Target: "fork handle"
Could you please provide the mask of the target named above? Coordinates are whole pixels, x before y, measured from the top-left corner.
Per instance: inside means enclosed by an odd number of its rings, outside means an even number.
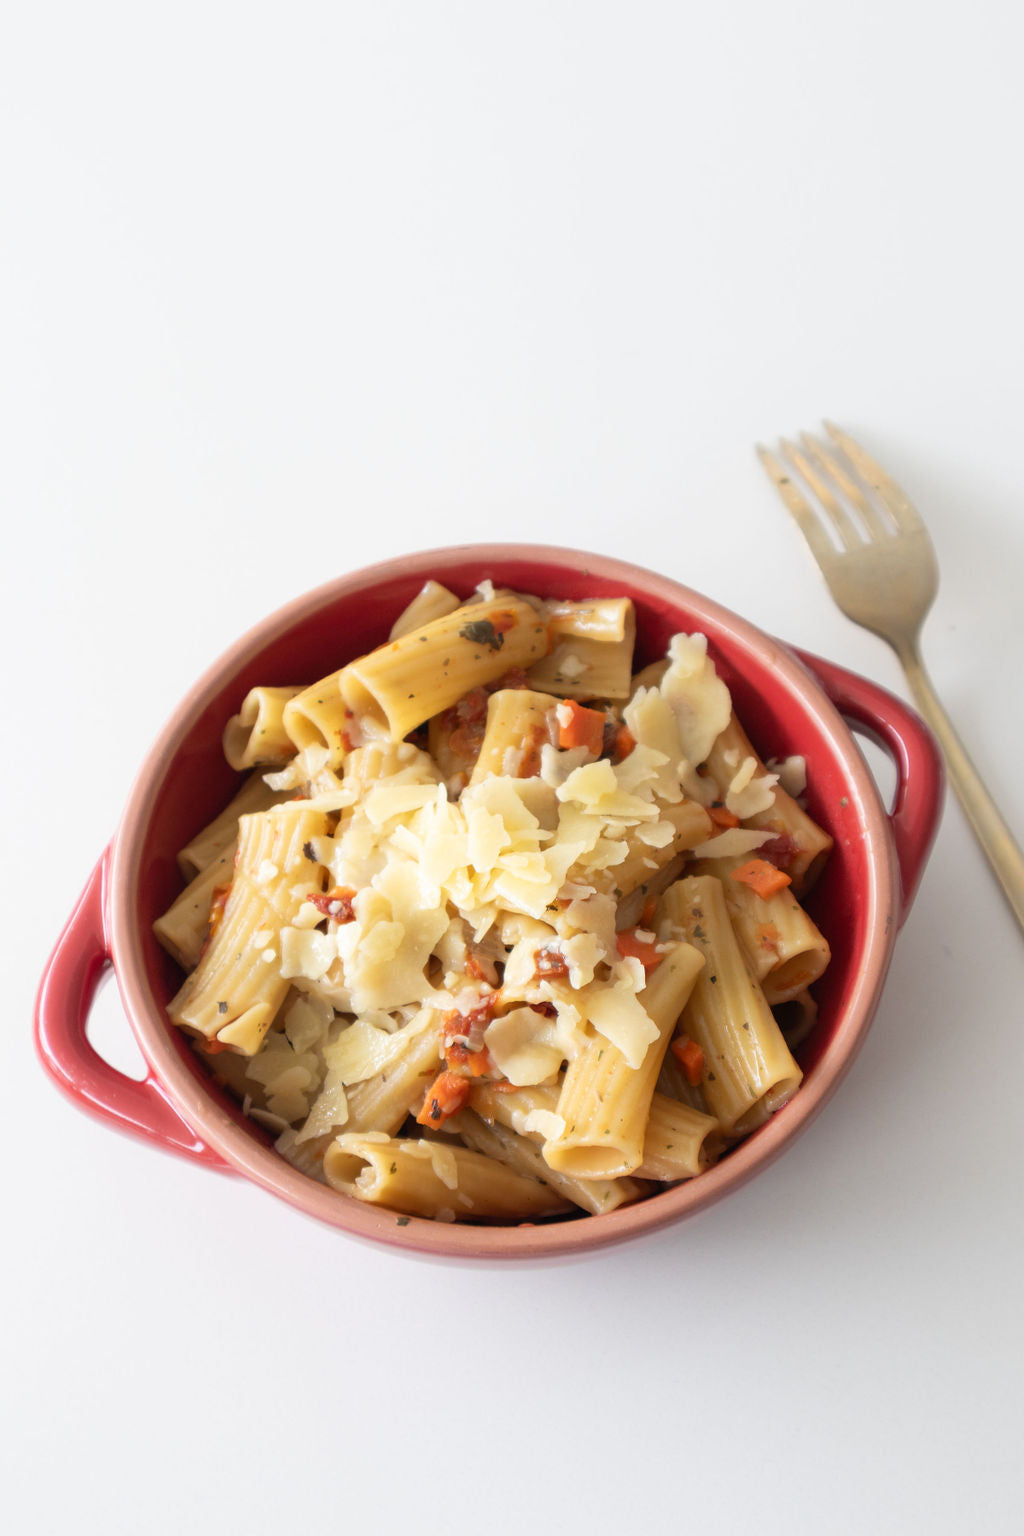
[[[1024,929],[1024,855],[984,784],[936,693],[916,647],[900,646],[897,651],[916,705],[938,741],[946,764],[949,779],[968,819],[969,823],[999,882],[1019,925]]]

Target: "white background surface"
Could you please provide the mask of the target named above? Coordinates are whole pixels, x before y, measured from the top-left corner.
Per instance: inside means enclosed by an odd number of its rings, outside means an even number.
[[[12,1532],[548,1531],[1007,1532],[1018,1530],[1021,1420],[1021,938],[951,802],[870,1039],[834,1104],[780,1163],[725,1204],[660,1238],[562,1267],[460,1271],[358,1246],[257,1192],[126,1140],[78,1113],[42,1077],[29,1043],[33,991],[50,947],[105,842],[149,743],[194,676],[268,610],[343,570],[416,547],[488,537],[571,543],[655,565],[773,630],[904,692],[887,649],[840,617],[752,455],[752,443],[837,418],[890,468],[928,517],[944,575],[925,645],[934,678],[1011,822],[1022,831],[1023,420],[1020,21],[1013,4],[293,4],[96,4],[10,8],[0,48],[0,499],[4,508],[6,1133],[3,1388],[4,1507]],[[132,1059],[113,988],[97,1008],[97,1033],[119,1063]]]

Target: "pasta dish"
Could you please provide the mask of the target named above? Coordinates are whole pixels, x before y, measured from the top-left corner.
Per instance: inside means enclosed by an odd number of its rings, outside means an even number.
[[[634,671],[634,605],[625,597],[563,602],[481,585],[466,601],[432,580],[397,618],[385,643],[309,685],[254,687],[223,730],[226,760],[245,777],[231,804],[178,854],[185,888],[154,930],[186,975],[167,1013],[290,1163],[341,1192],[409,1218],[510,1223],[609,1211],[699,1174],[789,1100],[803,1076],[792,1051],[816,1016],[810,988],[829,964],[829,945],[802,905],[833,843],[802,806],[804,760],[763,761],[746,736],[701,635],[676,634],[662,659]]]

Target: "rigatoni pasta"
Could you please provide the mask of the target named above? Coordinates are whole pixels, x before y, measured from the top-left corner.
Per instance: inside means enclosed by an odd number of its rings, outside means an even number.
[[[732,924],[747,961],[772,1007],[797,997],[822,976],[830,960],[830,947],[823,934],[794,896],[790,887],[784,886],[768,894],[760,894],[741,876],[746,861],[742,855],[730,858],[699,860],[690,867],[693,874],[714,874],[720,881]]]
[[[725,1133],[745,1133],[794,1094],[803,1074],[792,1056],[733,930],[721,882],[711,875],[684,877],[662,896],[657,915],[663,931],[677,932],[698,949],[706,960],[681,1018],[681,1030],[697,1044],[705,1070],[702,1084],[706,1102]]]
[[[301,690],[297,687],[261,687],[252,688],[243,701],[238,714],[230,718],[224,730],[223,747],[225,757],[231,767],[237,770],[259,767],[281,767],[295,754],[295,744],[284,726],[284,712],[288,704]]]
[[[717,737],[707,758],[707,769],[718,785],[721,799],[727,810],[750,827],[768,834],[763,843],[774,843],[776,852],[782,855],[795,890],[800,894],[809,891],[823,868],[833,844],[832,837],[814,821],[784,787],[778,774],[771,773],[754,750],[740,722],[732,715],[726,727]]]
[[[460,1145],[432,1142],[422,1138],[399,1139],[347,1133],[337,1137],[324,1156],[324,1177],[333,1188],[362,1200],[437,1220],[455,1220],[458,1216],[497,1219],[519,1219],[564,1212],[567,1203],[540,1177],[517,1171],[491,1157]]]
[[[558,1124],[544,1146],[544,1158],[553,1169],[585,1178],[617,1177],[634,1173],[641,1166],[652,1100],[661,1064],[675,1027],[705,961],[700,952],[688,943],[666,945],[636,1001],[650,1021],[650,1040],[630,1057],[607,1036],[607,1023],[602,1026],[600,1006],[609,995],[606,989],[597,990],[582,1008],[588,1022],[585,1037],[566,1068],[557,1106]]]
[[[188,974],[167,1010],[293,1165],[348,1197],[431,1220],[516,1222],[602,1215],[704,1171],[796,1092],[802,1075],[772,1006],[805,1031],[814,1025],[809,986],[828,965],[829,945],[798,900],[832,843],[749,744],[702,636],[675,635],[664,658],[636,658],[634,605],[624,597],[562,602],[482,586],[466,600],[431,581],[398,615],[381,615],[386,639],[366,656],[327,658],[333,668],[312,684],[251,689],[225,727],[225,752],[234,767],[264,767],[178,857],[188,886],[155,925],[156,936]]]
[[[260,773],[253,772],[246,779],[226,807],[212,821],[202,828],[178,854],[177,863],[183,878],[189,880],[207,870],[214,859],[230,848],[233,853],[237,843],[238,824],[240,816],[267,809],[289,797],[287,791],[273,791]]]
[[[399,739],[454,703],[472,688],[488,684],[511,668],[525,666],[548,650],[547,630],[533,606],[518,598],[499,598],[457,609],[399,637],[344,668],[340,678],[341,695],[354,714]]]
[[[208,943],[187,980],[167,1008],[172,1022],[223,1046],[234,1047],[247,1056],[256,1054],[289,989],[281,958],[285,932],[309,894],[319,891],[321,864],[313,843],[326,829],[326,815],[294,802],[240,818],[233,876],[215,912]]]

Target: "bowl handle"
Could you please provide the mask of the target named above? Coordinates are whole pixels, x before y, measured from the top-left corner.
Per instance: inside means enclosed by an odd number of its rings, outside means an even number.
[[[47,963],[36,1000],[35,1039],[42,1064],[60,1089],[80,1108],[130,1134],[221,1171],[232,1171],[229,1165],[199,1139],[169,1101],[163,1087],[151,1072],[140,1082],[116,1070],[97,1053],[87,1038],[86,1025],[99,980],[111,962],[105,923],[105,890],[111,851],[109,846],[95,867]]]
[[[893,806],[888,815],[900,868],[902,904],[900,926],[909,912],[938,827],[944,799],[945,771],[937,744],[918,714],[893,694],[871,682],[815,655],[792,648],[803,664],[810,670],[844,718],[889,754],[898,774]]]

